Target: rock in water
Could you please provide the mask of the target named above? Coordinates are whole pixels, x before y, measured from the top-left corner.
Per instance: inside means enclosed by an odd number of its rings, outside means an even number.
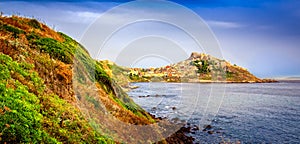
[[[212,129],[212,126],[210,125],[205,125],[203,131],[206,131]]]
[[[215,133],[213,132],[215,131],[209,131],[206,133],[211,134]]]

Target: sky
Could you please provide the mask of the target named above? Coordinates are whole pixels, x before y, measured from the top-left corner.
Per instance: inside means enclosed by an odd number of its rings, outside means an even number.
[[[300,52],[300,1],[296,0],[208,0],[188,1],[174,0],[173,2],[187,9],[198,16],[206,23],[218,42],[223,58],[231,63],[247,68],[250,72],[259,77],[264,78],[269,78],[293,76],[300,76],[300,60],[299,56]],[[142,65],[146,66],[159,66],[178,61],[183,60],[189,56],[192,51],[204,52],[191,38],[190,33],[186,33],[177,27],[163,22],[155,21],[143,21],[134,23],[114,32],[113,36],[105,42],[103,50],[99,52],[91,50],[87,47],[93,57],[99,59],[111,59],[121,65],[138,66]],[[0,10],[6,15],[10,15],[14,14],[38,19],[57,31],[60,31],[69,35],[78,41],[82,41],[93,25],[102,16],[108,13],[111,9],[125,4],[130,1],[120,0],[111,1],[107,0],[101,1],[95,0],[85,1],[81,0],[73,1],[22,1],[2,0],[0,3]],[[164,13],[161,11],[176,11],[177,6],[173,6],[157,8],[151,5],[142,4],[133,6],[129,9],[121,9],[114,13],[110,13],[109,21],[106,21],[104,25],[110,26],[119,23],[121,18],[124,21],[138,15],[166,18],[177,18],[177,22],[183,22],[187,23],[197,31],[196,26],[197,21],[191,17],[186,21],[185,15],[181,15],[180,11],[172,13]],[[154,50],[166,54],[160,55],[154,52]],[[149,51],[150,47],[161,47],[165,49],[154,48]],[[148,45],[140,45],[146,41]],[[136,52],[140,50],[145,51],[143,53]],[[145,54],[153,51],[153,54]]]

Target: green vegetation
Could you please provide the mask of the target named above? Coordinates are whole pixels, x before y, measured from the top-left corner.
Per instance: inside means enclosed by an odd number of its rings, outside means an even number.
[[[226,78],[233,78],[233,74],[235,73],[227,71],[226,72]]]
[[[0,30],[2,31],[6,31],[12,33],[12,34],[14,38],[18,38],[19,36],[19,34],[23,34],[26,33],[22,30],[18,28],[5,24],[3,24],[2,26],[1,24]]]
[[[99,91],[103,92],[107,108],[113,107],[117,109],[116,113],[128,122],[129,121],[136,124],[142,124],[155,122],[150,115],[132,101],[127,95],[105,71],[102,64],[92,59],[86,50],[77,42],[63,33],[57,33],[37,21],[33,19],[15,17],[0,17],[0,32],[1,36],[0,45],[0,143],[116,143],[111,138],[104,133],[96,132],[95,127],[101,128],[103,126],[86,119],[78,108],[75,97],[72,85],[73,75],[72,69],[79,69],[77,80],[83,84],[87,79],[99,86]],[[99,108],[101,97],[93,97],[89,95],[80,96],[86,99],[88,103],[92,104],[94,108]],[[73,67],[74,61],[85,70],[80,72],[79,67]],[[108,110],[114,111],[113,108]]]
[[[73,143],[81,141],[92,143],[98,142],[100,143],[111,142],[113,141],[108,138],[101,136],[91,129],[90,125],[86,121],[74,107],[55,95],[46,95],[44,92],[44,87],[42,79],[38,77],[36,72],[32,72],[33,65],[25,63],[20,63],[13,61],[11,57],[0,53],[0,95],[1,93],[0,102],[0,141],[12,143],[18,142],[25,143],[31,142],[32,143],[42,143],[40,142],[53,143],[64,142]],[[23,80],[23,83],[19,82]]]
[[[73,46],[69,44],[68,41],[64,42],[65,43],[58,42],[58,41],[51,38],[41,38],[36,40],[35,41],[35,45],[37,45],[37,48],[41,50],[42,51],[49,53],[50,55],[51,56],[58,59],[59,60],[68,64],[74,63],[73,62],[73,58],[76,48],[77,47],[71,47]],[[37,38],[34,34],[30,34],[32,35],[29,35],[29,38]]]
[[[44,128],[51,137],[56,138],[60,141],[66,143],[76,143],[80,142],[93,143],[114,143],[111,139],[107,137],[99,135],[87,122],[85,119],[76,108],[66,102],[55,95],[51,95],[49,96],[44,96],[41,101],[42,107],[41,107],[44,118],[42,122],[43,122]]]
[[[198,69],[197,73],[202,73],[206,74],[210,72],[209,65],[210,67],[208,60],[194,60],[196,61],[192,61],[191,64],[192,65],[196,66]]]
[[[41,29],[40,23],[35,19],[31,19],[30,21],[29,19],[28,25],[36,29]]]
[[[42,140],[42,136],[43,132],[41,128],[41,124],[42,116],[39,112],[40,106],[38,97],[32,93],[28,92],[28,87],[20,83],[18,80],[12,79],[12,75],[13,75],[21,79],[29,78],[29,70],[23,67],[25,64],[15,62],[9,57],[0,53],[0,72],[1,70],[0,79],[0,95],[1,93],[0,102],[0,127],[1,131],[0,138],[1,141],[12,142],[39,142]]]
[[[111,65],[102,61],[103,62],[96,62],[96,64],[99,68],[100,69],[108,69],[111,71],[112,71],[113,78],[110,78],[109,78],[110,84],[112,87],[113,91],[109,90],[107,92],[111,94],[112,99],[124,108],[133,112],[134,113],[138,113],[139,111],[143,111],[142,108],[135,104],[127,95],[122,89],[120,86],[128,85],[127,77],[128,76],[124,74],[127,74],[128,70],[114,64]],[[110,77],[108,75],[104,75],[104,77]],[[116,79],[112,79],[115,78],[118,78]],[[106,74],[105,71],[104,73]],[[123,82],[122,80],[123,77]]]
[[[74,40],[68,36],[62,33],[58,33],[66,40],[64,42],[60,42],[54,39],[50,38],[42,38],[33,32],[27,36],[27,39],[31,40],[33,45],[35,45],[42,52],[50,53],[49,54],[50,56],[67,64],[73,64],[74,57],[77,57],[76,61],[80,63],[78,65],[84,66],[84,68],[87,72],[90,80],[99,82],[102,86],[106,85],[107,91],[109,92],[114,90],[110,87],[111,83],[111,79],[105,72],[101,67],[98,62],[97,62],[91,58],[86,50],[78,43]],[[84,78],[82,77],[77,77],[80,78]]]
[[[129,73],[129,78],[134,81],[138,81],[140,79],[139,75],[131,73]]]
[[[60,34],[65,40],[64,42],[60,42],[56,40],[50,38],[46,38],[36,39],[34,43],[36,44],[38,48],[44,52],[49,53],[52,57],[68,64],[73,64],[74,55],[79,66],[83,66],[87,74],[89,79],[94,82],[98,82],[106,92],[108,94],[112,94],[114,100],[124,108],[129,110],[135,113],[139,110],[143,110],[133,102],[127,95],[114,81],[102,68],[100,63],[92,59],[84,48],[71,38],[61,32]],[[94,100],[89,99],[95,106],[99,105]],[[78,77],[79,79],[84,77]],[[87,97],[90,98],[92,97]]]

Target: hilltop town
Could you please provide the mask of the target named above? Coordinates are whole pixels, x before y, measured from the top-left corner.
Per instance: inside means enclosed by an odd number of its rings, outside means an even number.
[[[226,61],[218,59],[214,57],[203,53],[199,53],[193,52],[189,58],[183,61],[173,64],[162,67],[156,68],[127,68],[118,66],[114,63],[107,61],[101,63],[105,64],[112,68],[106,71],[108,73],[112,73],[118,82],[124,83],[120,85],[125,85],[126,81],[129,82],[179,82],[208,83],[215,82],[238,83],[252,83],[271,82],[275,82],[274,80],[264,79],[260,79],[253,75],[246,69],[236,65],[233,65]]]

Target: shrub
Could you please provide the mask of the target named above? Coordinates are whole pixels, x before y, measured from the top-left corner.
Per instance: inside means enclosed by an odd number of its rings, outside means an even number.
[[[33,40],[40,39],[40,35],[39,37],[36,33],[32,32],[28,34],[27,33],[26,37],[28,41]]]
[[[36,40],[35,43],[40,50],[46,52],[50,54],[50,56],[62,61],[63,62],[70,64],[73,62],[73,55],[71,49],[69,49],[64,45],[56,40],[55,40],[51,38],[43,38]]]
[[[37,29],[41,29],[40,23],[35,19],[32,19],[28,21],[28,25],[32,27]]]
[[[2,30],[6,31],[11,32],[14,38],[18,38],[19,36],[19,34],[25,34],[25,31],[22,30],[18,28],[5,24],[3,25],[1,25],[0,30]]]
[[[28,87],[22,84],[17,80],[11,82],[11,73],[19,73],[24,76],[28,75],[28,69],[26,69],[26,64],[25,66],[13,61],[10,57],[0,53],[0,71],[1,69],[0,78],[0,96],[0,129],[2,130],[0,136],[0,141],[8,142],[12,143],[29,142],[35,142],[33,143],[41,142],[42,138],[41,122],[42,116],[39,112],[40,106],[38,97],[34,94],[28,91]]]
[[[226,72],[226,78],[232,78],[234,74],[233,72],[227,71]]]

